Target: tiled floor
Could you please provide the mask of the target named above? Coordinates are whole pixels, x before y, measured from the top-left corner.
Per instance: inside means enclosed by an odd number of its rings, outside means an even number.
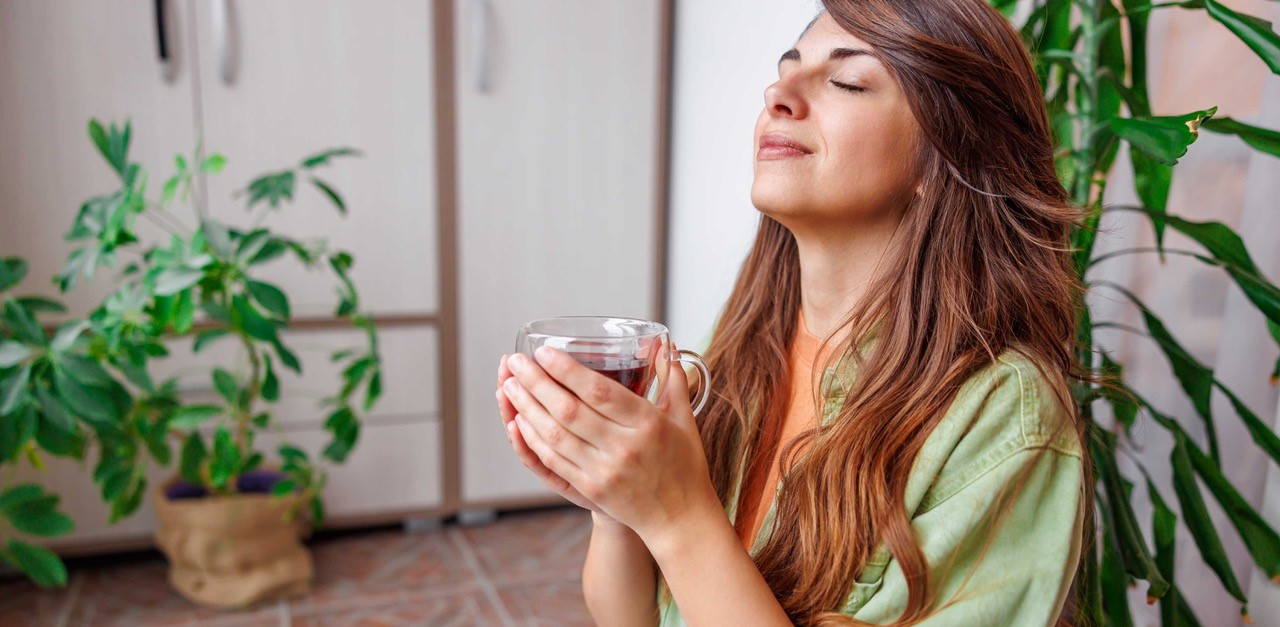
[[[18,579],[0,579],[0,626],[173,625],[327,625],[425,625],[447,627],[480,626],[553,626],[592,625],[581,594],[581,571],[592,524],[587,511],[572,507],[502,515],[492,524],[474,527],[449,526],[416,534],[390,529],[323,535],[310,542],[317,570],[311,594],[230,613],[196,607],[172,591],[166,581],[167,565],[159,554],[149,553],[114,558],[71,561],[68,588],[46,592]]]

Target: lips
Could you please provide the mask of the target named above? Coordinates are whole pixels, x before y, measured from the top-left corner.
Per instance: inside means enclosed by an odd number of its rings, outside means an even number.
[[[758,158],[797,157],[812,154],[812,149],[791,137],[777,133],[770,133],[761,137]]]

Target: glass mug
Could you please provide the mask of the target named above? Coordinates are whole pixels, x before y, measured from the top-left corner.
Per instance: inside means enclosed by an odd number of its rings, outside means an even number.
[[[519,330],[514,351],[533,357],[537,347],[546,346],[563,351],[585,366],[621,384],[638,395],[653,401],[660,398],[671,363],[690,363],[698,370],[703,383],[693,403],[693,414],[697,415],[705,404],[709,393],[709,370],[700,355],[690,350],[672,350],[669,330],[660,323],[636,319],[601,316],[563,316],[526,322]]]

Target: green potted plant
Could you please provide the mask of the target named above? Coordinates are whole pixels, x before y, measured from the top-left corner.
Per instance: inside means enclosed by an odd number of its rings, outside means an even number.
[[[1227,29],[1258,55],[1273,73],[1280,73],[1280,37],[1266,20],[1233,10],[1217,0],[1192,0],[1154,3],[1150,0],[1034,0],[1020,30],[1037,66],[1047,108],[1058,144],[1057,163],[1061,182],[1087,214],[1085,226],[1072,234],[1077,273],[1087,287],[1131,304],[1143,320],[1142,329],[1092,317],[1084,308],[1078,329],[1079,363],[1106,376],[1107,385],[1083,387],[1076,392],[1082,415],[1089,420],[1100,533],[1082,554],[1082,576],[1077,579],[1075,613],[1078,624],[1130,625],[1134,623],[1126,591],[1139,580],[1145,581],[1148,603],[1160,603],[1161,625],[1200,625],[1179,588],[1206,583],[1179,581],[1174,568],[1175,528],[1181,522],[1225,592],[1240,602],[1242,616],[1248,621],[1247,598],[1224,549],[1219,529],[1212,524],[1204,498],[1206,492],[1220,505],[1256,566],[1280,584],[1280,536],[1223,473],[1210,405],[1215,389],[1226,399],[1263,453],[1280,465],[1280,436],[1175,338],[1160,318],[1129,289],[1097,278],[1096,267],[1108,259],[1126,255],[1181,255],[1221,269],[1269,322],[1257,331],[1261,341],[1280,340],[1280,288],[1257,268],[1240,236],[1223,223],[1192,221],[1166,212],[1174,167],[1202,131],[1235,136],[1259,151],[1280,157],[1280,132],[1217,115],[1217,106],[1168,116],[1153,113],[1148,94],[1148,21],[1152,11],[1177,8],[1203,14],[1205,22]],[[1206,431],[1203,443],[1189,434],[1183,420],[1163,412],[1127,386],[1122,369],[1093,331],[1104,327],[1141,336],[1161,349]],[[1094,244],[1104,214],[1124,211],[1150,221],[1156,245],[1096,254]],[[1131,454],[1141,473],[1123,475],[1117,458],[1142,447],[1142,439],[1161,431],[1174,441],[1170,457],[1172,494],[1162,494],[1157,474]],[[1103,205],[1103,193],[1122,143],[1128,144],[1138,206]],[[1171,228],[1198,244],[1199,251],[1166,247],[1163,234]],[[1149,527],[1139,522],[1132,503],[1144,494],[1151,500],[1153,515]],[[1011,18],[1019,4],[1011,0],[988,0]],[[1142,415],[1158,430],[1143,433],[1131,429]],[[1280,359],[1272,371],[1256,373],[1274,384],[1280,377]],[[1109,406],[1113,420],[1100,417],[1102,405]]]
[[[39,318],[66,310],[59,302],[37,296],[17,296],[13,293],[29,272],[26,262],[16,257],[0,258],[0,428],[0,559],[22,572],[35,583],[46,587],[66,585],[67,570],[56,554],[30,541],[31,537],[51,538],[66,535],[75,528],[72,519],[59,508],[60,497],[35,483],[13,483],[14,466],[25,463],[42,469],[44,454],[83,459],[91,424],[97,424],[96,413],[92,423],[78,417],[68,404],[81,400],[77,392],[86,387],[95,388],[95,395],[108,401],[101,408],[112,415],[112,424],[125,424],[132,418],[121,412],[132,407],[132,397],[89,352],[91,342],[85,321],[67,320],[50,336]],[[124,505],[128,497],[113,501],[112,517],[119,511],[115,504]]]
[[[237,194],[255,214],[244,229],[211,218],[190,192],[198,173],[216,175],[226,163],[221,154],[176,156],[176,173],[163,183],[158,199],[147,198],[147,172],[128,159],[131,125],[105,127],[96,120],[89,124],[90,137],[120,181],[120,189],[84,202],[66,239],[81,243],[55,280],[64,292],[103,269],[123,262],[112,293],[82,321],[66,324],[59,334],[75,332],[86,356],[52,357],[53,366],[43,370],[27,356],[0,373],[18,372],[24,386],[34,392],[22,406],[44,421],[51,411],[63,411],[75,424],[84,424],[99,456],[92,475],[112,509],[112,521],[135,510],[147,488],[145,467],[150,463],[178,466],[176,476],[152,490],[159,523],[156,540],[171,562],[171,581],[183,595],[202,604],[231,607],[307,589],[312,575],[311,559],[299,539],[323,518],[324,462],[342,463],[357,443],[361,413],[373,408],[382,391],[376,331],[369,316],[360,313],[357,291],[349,276],[351,254],[330,248],[324,239],[296,240],[261,226],[271,213],[293,201],[298,180],[307,180],[323,199],[345,214],[346,205],[338,191],[317,176],[317,170],[358,152],[347,148],[324,150],[292,167],[258,177]],[[280,367],[300,373],[303,363],[281,338],[292,322],[289,298],[281,287],[259,279],[261,265],[283,257],[331,271],[339,298],[335,314],[365,332],[362,347],[335,349],[329,358],[343,366],[336,392],[320,401],[331,440],[316,460],[293,444],[278,445],[274,462],[255,443],[256,434],[275,428],[273,405],[281,396]],[[185,401],[176,376],[156,382],[151,374],[162,371],[171,340],[190,339],[195,353],[214,343],[228,342],[239,348],[236,361],[213,367],[207,375],[218,400],[209,404]],[[161,241],[145,242],[135,227],[142,218],[167,233]],[[56,402],[40,406],[42,389],[41,377],[52,380],[46,391]],[[191,206],[191,223],[170,210],[181,203]],[[59,365],[68,360],[85,368],[80,372]]]

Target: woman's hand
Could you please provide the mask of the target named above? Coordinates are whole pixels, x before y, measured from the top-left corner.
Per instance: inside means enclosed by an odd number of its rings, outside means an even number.
[[[544,346],[537,351],[537,362],[524,355],[512,355],[505,364],[514,375],[502,385],[516,412],[514,420],[528,446],[547,470],[564,480],[581,495],[649,542],[651,537],[693,518],[725,514],[711,482],[698,429],[689,404],[688,384],[683,367],[672,363],[663,395],[656,405],[612,380],[585,367],[564,352]]]
[[[534,473],[544,484],[574,504],[592,511],[593,519],[597,525],[607,526],[615,521],[602,511],[600,507],[583,496],[571,485],[546,467],[530,449],[517,427],[517,423],[513,419],[517,411],[503,390],[503,383],[512,376],[507,366],[508,355],[503,355],[499,362],[496,396],[500,415],[508,439],[524,466]]]

